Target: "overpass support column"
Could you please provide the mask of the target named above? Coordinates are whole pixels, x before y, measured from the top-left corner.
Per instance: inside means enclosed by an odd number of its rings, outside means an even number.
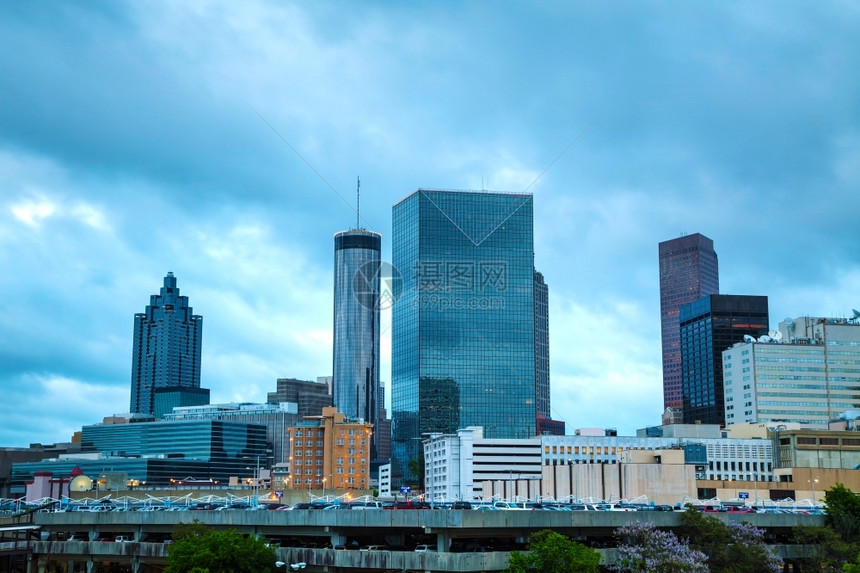
[[[436,536],[437,540],[437,552],[450,552],[450,536],[447,530],[437,532]]]
[[[335,548],[339,546],[345,546],[346,542],[346,536],[342,535],[340,531],[330,532],[330,538],[331,548]]]

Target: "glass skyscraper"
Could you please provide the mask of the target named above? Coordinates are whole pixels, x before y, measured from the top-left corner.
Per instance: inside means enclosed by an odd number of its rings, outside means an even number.
[[[379,390],[380,309],[390,307],[390,300],[381,298],[381,275],[384,271],[381,259],[381,234],[364,230],[350,230],[335,234],[333,357],[333,402],[338,411],[352,419],[361,419],[374,425],[375,436],[380,409],[383,407]],[[376,437],[371,436],[371,459],[377,460]]]
[[[718,260],[712,240],[699,233],[695,233],[659,243],[659,273],[662,351],[664,407],[679,410],[683,407],[683,398],[679,320],[679,310],[682,305],[694,301],[706,295],[719,293],[719,283]]]
[[[188,304],[188,296],[180,296],[173,272],[168,272],[158,295],[152,295],[144,313],[135,314],[134,322],[130,409],[132,413],[155,414],[155,388],[173,388],[180,392],[184,389],[199,389],[201,384],[202,316],[193,315],[193,309]],[[188,404],[197,403],[193,399]]]
[[[541,272],[535,271],[534,276],[535,334],[535,375],[536,397],[536,413],[547,418],[551,418],[550,381],[549,358],[549,336],[548,287]]]
[[[722,352],[743,341],[745,335],[757,338],[767,334],[769,326],[768,298],[764,296],[732,295],[709,295],[680,307],[679,322],[683,396],[683,423],[688,424],[700,423],[725,425],[723,365]]]
[[[407,462],[417,460],[421,436],[431,432],[451,433],[468,426],[482,426],[486,438],[527,438],[535,435],[535,319],[533,231],[533,202],[532,195],[419,189],[393,206],[393,264],[403,278],[402,295],[392,307],[392,477],[413,480]]]

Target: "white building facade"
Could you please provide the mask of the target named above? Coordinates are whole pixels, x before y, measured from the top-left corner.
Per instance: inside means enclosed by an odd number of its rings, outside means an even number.
[[[690,465],[693,479],[773,481],[773,444],[769,439],[708,437],[702,435],[721,435],[717,428],[712,432],[697,431],[690,437],[679,431],[672,437],[570,435],[566,436],[544,436],[528,439],[510,440],[484,439],[481,427],[470,427],[453,434],[436,434],[424,441],[425,465],[425,493],[428,501],[485,500],[491,497],[512,500],[534,499],[538,497],[579,496],[586,491],[607,490],[603,485],[599,489],[584,483],[598,478],[605,485],[604,476],[587,469],[626,463],[636,452],[653,451],[653,465],[667,464],[667,454],[659,452],[675,451],[672,464]],[[624,470],[619,469],[613,473],[621,476]]]
[[[857,319],[835,319],[804,317],[780,323],[777,336],[737,344],[723,352],[723,362],[726,423],[763,423],[772,424],[799,423],[826,430],[830,421],[837,418],[847,410],[860,407],[860,324]]]

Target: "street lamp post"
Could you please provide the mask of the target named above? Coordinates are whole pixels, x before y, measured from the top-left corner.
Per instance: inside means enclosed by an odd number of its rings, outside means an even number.
[[[812,497],[813,507],[814,507],[816,503],[815,485],[819,480],[818,476],[808,481],[811,483],[812,489]]]

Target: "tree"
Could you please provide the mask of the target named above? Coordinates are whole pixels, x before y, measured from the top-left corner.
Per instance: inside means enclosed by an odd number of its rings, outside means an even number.
[[[843,540],[849,543],[860,541],[860,497],[840,483],[836,483],[825,492],[825,498],[826,514],[825,523],[832,528],[841,536]]]
[[[680,535],[689,541],[690,546],[703,552],[708,558],[709,566],[713,572],[743,573],[780,572],[782,567],[782,560],[771,551],[764,541],[764,531],[746,523],[725,523],[713,516],[706,516],[691,507],[681,515]]]
[[[551,530],[541,530],[531,535],[529,539],[529,551],[525,553],[515,551],[511,553],[505,573],[566,573],[570,572],[591,573],[598,573],[601,555],[594,550]]]
[[[659,530],[653,522],[630,522],[615,531],[620,541],[618,548],[618,558],[614,569],[619,572],[652,573],[707,573],[709,569],[706,563],[707,557],[704,553],[690,547],[685,543],[680,541],[672,532]]]
[[[409,471],[417,480],[417,487],[419,490],[424,491],[425,483],[425,462],[423,449],[419,449],[418,455],[418,459],[411,459],[407,461],[407,467]]]
[[[271,572],[275,563],[275,550],[267,545],[264,539],[241,535],[232,530],[221,531],[210,529],[196,520],[190,524],[178,523],[173,533],[174,543],[168,547],[167,566],[164,573],[256,573]]]
[[[844,564],[854,560],[858,552],[857,546],[845,542],[835,530],[828,526],[812,526],[800,525],[793,529],[793,540],[804,547],[803,557],[798,560],[805,570],[827,573],[842,572]]]
[[[856,563],[847,563],[843,565],[842,572],[845,573],[860,573],[860,556],[858,556]]]

